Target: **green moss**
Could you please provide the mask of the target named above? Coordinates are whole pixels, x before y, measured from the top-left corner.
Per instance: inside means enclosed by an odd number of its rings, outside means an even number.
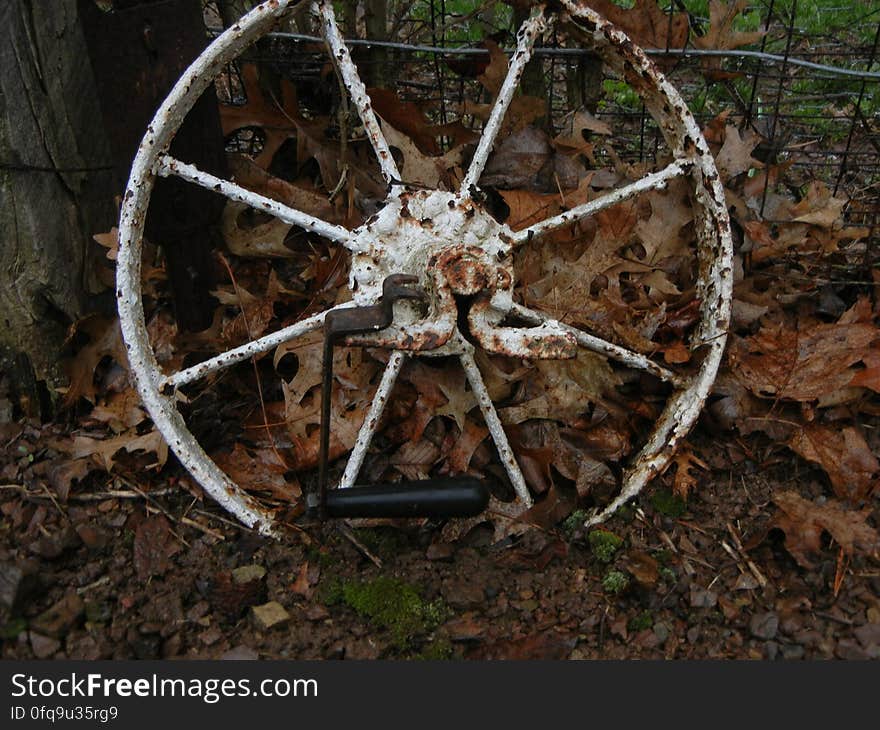
[[[587,513],[583,510],[574,510],[563,522],[561,526],[564,533],[570,538],[572,537],[577,530],[583,527],[583,525],[587,518]]]
[[[677,576],[674,570],[670,568],[662,565],[659,569],[659,575],[662,580],[671,585],[675,584],[677,581]]]
[[[406,648],[412,645],[414,638],[427,633],[435,628],[448,617],[448,611],[441,601],[428,602],[423,599],[415,587],[396,578],[380,577],[366,582],[347,582],[342,584],[342,601],[375,626],[389,631],[396,646]]]
[[[453,650],[452,643],[446,638],[441,638],[430,642],[419,653],[414,655],[413,658],[419,660],[430,661],[447,660],[452,658]]]
[[[684,514],[686,507],[685,502],[679,497],[673,494],[670,489],[663,488],[659,488],[650,496],[650,501],[655,510],[664,516],[672,518],[677,518]]]
[[[604,563],[610,563],[623,544],[623,539],[611,532],[604,530],[594,530],[589,535],[588,540],[593,553],[597,559]]]
[[[14,639],[27,628],[27,623],[25,619],[21,618],[17,618],[11,620],[3,626],[0,626],[0,639],[7,640]]]
[[[390,559],[398,554],[408,546],[407,536],[399,529],[378,527],[368,529],[362,528],[354,530],[356,538],[369,550],[381,558]]]
[[[306,558],[309,563],[318,565],[322,568],[329,568],[339,563],[339,558],[332,551],[325,547],[319,547],[313,543],[306,550]]]
[[[618,594],[625,590],[629,584],[629,577],[624,573],[617,570],[611,570],[602,578],[602,585],[605,592],[614,595]]]
[[[652,627],[654,623],[653,616],[651,611],[645,610],[638,615],[630,619],[627,625],[628,631],[633,632],[638,632]]]

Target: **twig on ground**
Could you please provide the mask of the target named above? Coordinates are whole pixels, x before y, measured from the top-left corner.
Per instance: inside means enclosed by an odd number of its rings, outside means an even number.
[[[757,566],[745,552],[741,539],[738,532],[729,521],[726,525],[728,531],[741,558],[745,563],[754,577],[762,588],[766,587],[770,583]]]
[[[382,568],[382,561],[365,546],[354,534],[353,530],[347,522],[339,521],[337,527],[341,534],[349,540],[359,551],[379,568]]]

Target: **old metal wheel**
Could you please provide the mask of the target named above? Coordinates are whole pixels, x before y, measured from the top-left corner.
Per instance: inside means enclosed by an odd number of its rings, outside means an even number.
[[[329,0],[312,3],[333,61],[355,105],[390,192],[382,210],[360,228],[349,231],[215,177],[168,156],[167,149],[184,116],[221,70],[250,44],[268,32],[293,3],[289,0],[268,0],[216,39],[183,75],[157,113],[136,155],[122,208],[117,280],[118,308],[131,369],[144,404],[172,450],[206,492],[243,523],[269,535],[280,531],[272,512],[223,474],[191,433],[175,404],[175,389],[321,327],[326,311],[175,373],[162,373],[149,342],[142,303],[141,260],[144,219],[156,176],[178,176],[346,246],[353,253],[349,283],[355,305],[375,303],[385,276],[396,273],[413,274],[430,294],[427,313],[411,302],[396,303],[395,325],[374,335],[350,337],[348,343],[388,347],[392,352],[338,487],[353,486],[388,396],[407,357],[418,355],[454,355],[460,360],[522,509],[531,505],[531,497],[474,358],[474,344],[515,357],[571,357],[579,346],[671,384],[673,390],[649,438],[624,473],[620,492],[609,505],[589,519],[588,525],[604,520],[662,470],[696,420],[714,380],[725,345],[732,289],[732,247],[723,189],[702,133],[676,90],[626,36],[588,8],[563,0],[557,14],[538,8],[520,30],[509,70],[458,193],[406,189],[359,76],[338,30]],[[480,202],[479,180],[534,44],[553,23],[567,23],[640,94],[674,155],[666,168],[517,233],[492,218]],[[688,346],[699,355],[699,369],[684,377],[643,355],[547,317],[514,301],[512,252],[524,242],[587,217],[646,191],[661,188],[676,176],[690,179],[697,241],[699,324]],[[476,297],[469,313],[469,338],[459,333],[453,293]],[[527,323],[528,327],[501,327],[505,316]],[[431,226],[418,225],[430,217]]]

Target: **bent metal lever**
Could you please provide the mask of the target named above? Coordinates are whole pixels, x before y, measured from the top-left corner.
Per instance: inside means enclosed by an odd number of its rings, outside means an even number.
[[[348,308],[328,313],[324,321],[323,377],[322,381],[318,487],[317,506],[320,519],[364,517],[412,518],[417,517],[460,517],[477,515],[485,509],[489,500],[488,490],[480,480],[468,477],[396,482],[331,490],[327,490],[327,473],[329,457],[330,416],[333,374],[333,348],[338,341],[348,335],[380,330],[393,322],[393,303],[399,299],[425,299],[424,291],[406,286],[417,282],[417,277],[403,274],[394,274],[383,280],[383,294],[376,305]]]

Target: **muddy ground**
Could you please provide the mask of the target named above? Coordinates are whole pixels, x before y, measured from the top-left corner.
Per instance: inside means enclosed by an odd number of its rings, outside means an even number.
[[[820,473],[793,461],[762,470],[747,460],[730,469],[708,472],[686,505],[672,499],[662,479],[604,528],[609,532],[590,538],[572,520],[553,530],[535,530],[492,546],[492,530],[479,526],[454,543],[443,542],[439,523],[344,529],[301,522],[300,530],[278,543],[231,524],[211,502],[199,503],[170,477],[141,495],[124,478],[93,492],[73,495],[67,505],[8,485],[1,493],[3,594],[14,606],[3,605],[2,658],[126,659],[243,657],[317,659],[434,658],[640,658],[859,659],[880,657],[880,570],[875,559],[843,556],[829,543],[810,571],[800,567],[784,549],[784,534],[771,528],[771,493],[788,488],[814,499],[824,492]],[[20,459],[27,440],[23,434],[14,449]]]

